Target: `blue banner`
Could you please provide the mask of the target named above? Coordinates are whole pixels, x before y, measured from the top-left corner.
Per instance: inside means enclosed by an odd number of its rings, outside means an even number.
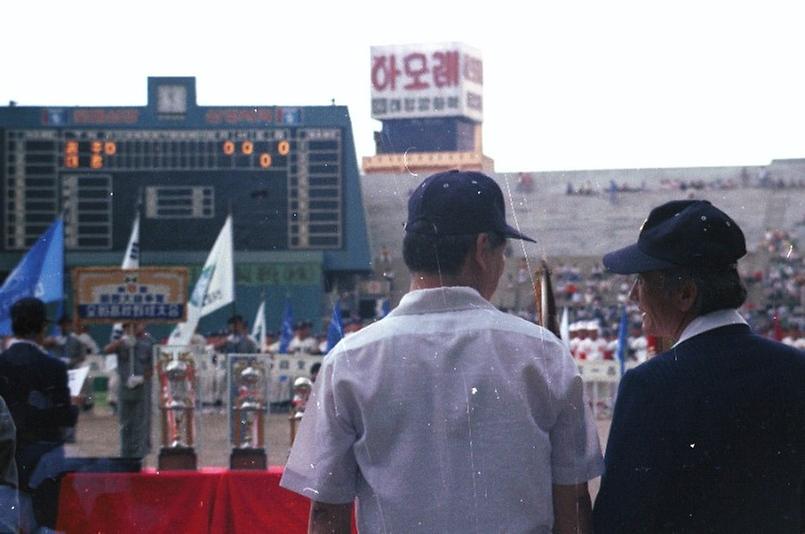
[[[279,347],[279,353],[283,354],[287,353],[288,347],[294,336],[293,319],[293,314],[290,300],[286,299],[285,307],[283,313],[283,317],[281,327],[281,331]]]
[[[10,308],[15,302],[26,297],[37,297],[45,303],[63,300],[64,245],[63,224],[62,218],[58,218],[43,235],[39,237],[37,241],[21,260],[0,288],[0,335],[11,335]]]
[[[335,346],[343,337],[343,326],[340,307],[340,299],[338,299],[334,305],[330,322],[329,322],[327,334],[327,352],[331,351]]]

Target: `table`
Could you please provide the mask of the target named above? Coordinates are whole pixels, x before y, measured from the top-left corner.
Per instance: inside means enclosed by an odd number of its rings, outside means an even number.
[[[282,472],[282,467],[271,467],[264,471],[233,471],[220,468],[205,468],[195,472],[145,470],[139,473],[74,473],[66,475],[61,484],[57,530],[69,533],[108,533],[141,532],[174,534],[178,532],[197,533],[244,533],[248,532],[305,533],[310,503],[308,499],[278,487]]]

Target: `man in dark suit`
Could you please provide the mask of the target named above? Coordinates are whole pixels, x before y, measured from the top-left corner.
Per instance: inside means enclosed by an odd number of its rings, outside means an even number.
[[[621,382],[605,458],[606,467],[594,511],[596,534],[646,532],[799,533],[803,527],[803,495],[805,491],[805,353],[754,334],[736,310],[747,295],[737,272],[737,260],[746,253],[743,233],[733,220],[706,201],[672,201],[652,210],[641,231],[637,243],[604,256],[604,265],[612,272],[638,275],[630,297],[641,307],[644,333],[674,339],[672,348],[625,374]]]
[[[16,460],[19,477],[20,498],[23,516],[26,512],[26,503],[30,502],[29,493],[45,479],[58,474],[58,458],[63,457],[64,429],[75,425],[78,408],[72,405],[68,384],[67,369],[65,363],[48,355],[42,346],[48,321],[45,306],[40,300],[33,298],[24,298],[11,305],[12,328],[15,338],[9,348],[0,355],[0,393],[11,412],[16,429]],[[35,470],[44,456],[49,458],[48,469]],[[33,506],[37,517],[43,517],[39,512],[36,501]],[[42,506],[55,507],[54,503]]]

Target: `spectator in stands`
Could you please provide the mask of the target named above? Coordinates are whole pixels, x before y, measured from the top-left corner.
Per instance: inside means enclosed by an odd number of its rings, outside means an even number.
[[[605,340],[599,337],[600,329],[598,321],[590,321],[586,323],[586,329],[587,335],[586,339],[582,342],[581,347],[582,352],[586,355],[586,359],[592,361],[599,361],[603,359],[607,344]]]
[[[228,321],[228,325],[230,333],[226,339],[215,347],[218,352],[224,354],[247,354],[260,352],[255,340],[251,338],[248,332],[248,327],[242,316],[238,315],[234,315]]]
[[[646,361],[648,357],[648,345],[647,338],[643,335],[639,326],[632,327],[631,332],[628,338],[628,342],[630,351],[630,357],[639,363]]]
[[[293,338],[289,344],[288,353],[293,354],[293,353],[320,354],[316,338],[311,335],[312,324],[310,321],[304,320],[305,321],[300,321],[295,325]]]
[[[613,330],[607,330],[603,333],[603,337],[606,344],[603,357],[604,360],[615,360],[617,357],[619,346],[619,341]],[[628,350],[627,348],[626,354],[628,354]]]
[[[583,339],[581,336],[583,330],[580,328],[581,324],[580,322],[574,322],[569,325],[569,333],[570,337],[569,344],[569,348],[572,356],[577,359],[582,359],[579,353],[579,346]]]
[[[264,338],[261,349],[261,352],[267,353],[271,353],[275,352],[270,348],[278,341],[278,336],[277,332],[273,331],[267,331]]]
[[[344,325],[344,338],[348,338],[362,329],[363,325],[362,321],[359,317],[355,316],[348,320]]]
[[[316,336],[316,341],[319,354],[326,354],[328,351],[328,345],[327,336],[325,333],[321,333]]]
[[[802,527],[802,504],[805,500],[805,386],[805,353],[754,334],[736,310],[747,296],[737,271],[737,260],[746,254],[744,235],[736,222],[706,201],[672,201],[652,210],[639,235],[637,243],[604,256],[604,265],[613,272],[638,275],[632,293],[643,314],[643,330],[650,335],[675,339],[675,346],[625,374],[620,387],[606,453],[606,469],[595,506],[595,533],[638,532],[796,532]]]

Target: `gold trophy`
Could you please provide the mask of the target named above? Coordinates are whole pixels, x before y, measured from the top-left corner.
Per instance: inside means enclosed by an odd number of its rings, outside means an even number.
[[[191,352],[184,350],[170,350],[170,347],[160,347],[157,361],[160,391],[161,446],[158,460],[158,470],[195,470],[197,466],[197,457],[194,449],[195,429],[194,411],[196,399],[195,378],[195,360]]]
[[[268,363],[265,355],[255,354],[242,355],[232,354],[228,356],[229,368],[230,394],[230,435],[233,448],[230,459],[230,469],[267,469],[267,461],[265,446],[266,415],[268,408]]]

